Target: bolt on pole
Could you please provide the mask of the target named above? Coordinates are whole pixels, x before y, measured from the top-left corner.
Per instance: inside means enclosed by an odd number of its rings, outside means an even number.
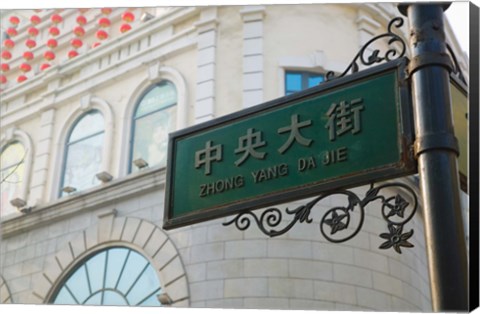
[[[412,86],[416,140],[415,145],[415,153],[418,159],[418,168],[423,204],[425,233],[433,311],[468,311],[468,268],[465,236],[460,203],[459,180],[457,168],[458,143],[454,135],[449,80],[452,65],[446,49],[444,26],[444,11],[450,4],[428,3],[399,4],[399,11],[409,18],[409,40],[411,52],[411,58],[409,66],[409,74]]]

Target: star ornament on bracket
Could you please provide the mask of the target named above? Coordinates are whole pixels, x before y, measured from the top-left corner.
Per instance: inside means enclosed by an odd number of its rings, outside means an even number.
[[[332,215],[330,219],[326,219],[325,218],[324,223],[332,228],[330,234],[334,234],[339,231],[346,229],[348,227],[348,214],[346,214],[344,208],[337,208],[332,210]],[[345,213],[338,215],[339,214],[337,214],[337,209]],[[347,222],[344,223],[343,221],[346,217],[347,218]]]
[[[402,218],[404,218],[405,210],[409,204],[401,195],[397,194],[394,199],[394,204],[389,203],[389,201],[394,198],[392,198],[388,199],[384,204],[384,206],[388,207],[391,211],[385,216],[388,218],[396,215]]]
[[[380,238],[387,239],[387,241],[381,244],[379,248],[382,249],[387,249],[393,247],[397,253],[402,254],[400,247],[414,247],[414,245],[407,241],[414,233],[413,229],[406,233],[402,233],[404,227],[400,226],[396,226],[392,224],[388,224],[389,233],[384,233],[380,234]]]

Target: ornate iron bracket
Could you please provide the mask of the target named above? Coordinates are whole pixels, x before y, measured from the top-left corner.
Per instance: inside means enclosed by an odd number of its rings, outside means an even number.
[[[365,214],[365,208],[369,203],[379,200],[381,204],[381,213],[387,224],[388,232],[378,235],[386,241],[378,248],[383,249],[393,248],[397,253],[401,253],[401,247],[414,247],[408,240],[414,233],[413,229],[404,233],[403,228],[414,216],[418,204],[416,195],[413,189],[404,183],[385,183],[375,187],[373,183],[363,198],[348,190],[338,190],[322,194],[306,204],[291,210],[286,207],[285,216],[294,218],[287,225],[280,229],[276,229],[282,221],[284,215],[279,208],[268,208],[258,216],[251,211],[238,214],[234,219],[223,223],[224,227],[233,224],[240,230],[243,231],[249,228],[253,220],[263,233],[271,237],[282,235],[292,228],[297,223],[310,223],[314,222],[310,217],[311,211],[317,203],[326,198],[334,195],[346,197],[348,203],[344,206],[337,206],[327,210],[320,221],[320,231],[327,240],[334,243],[340,243],[350,240],[359,233],[363,226]],[[379,194],[380,190],[393,187],[400,188],[411,196],[413,204],[408,203],[400,194],[387,198]],[[358,214],[356,218],[359,222],[352,226],[354,212]],[[409,205],[413,207],[409,214],[407,210]]]
[[[389,23],[387,29],[388,31],[375,37],[370,40],[362,47],[349,65],[343,73],[337,76],[336,77],[334,71],[329,71],[326,75],[326,80],[328,81],[336,78],[345,76],[350,71],[353,73],[358,72],[359,68],[358,63],[359,62],[363,65],[367,66],[384,61],[389,61],[401,58],[405,55],[406,49],[406,45],[403,39],[392,31],[392,27],[400,28],[404,22],[403,18],[399,17],[394,17]],[[384,38],[389,38],[388,42],[389,49],[382,54],[380,50],[376,49],[368,56],[365,55],[368,53],[367,48],[373,43]],[[394,44],[398,44],[397,48]]]
[[[446,45],[448,53],[449,53],[453,62],[453,66],[452,73],[458,77],[464,84],[468,84],[467,83],[460,67],[460,66],[451,46],[447,43]]]

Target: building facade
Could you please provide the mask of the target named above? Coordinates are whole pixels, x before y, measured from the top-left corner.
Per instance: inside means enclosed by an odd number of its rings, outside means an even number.
[[[378,235],[387,230],[380,204],[368,205],[363,228],[352,240],[338,244],[329,242],[321,236],[317,224],[299,224],[282,236],[269,238],[253,226],[244,231],[221,224],[232,218],[218,219],[168,231],[163,230],[167,144],[169,132],[214,119],[322,83],[328,70],[341,74],[362,46],[374,36],[386,32],[390,19],[400,15],[393,4],[344,4],[103,9],[19,10],[2,12],[1,151],[2,165],[0,291],[0,303],[41,304],[94,304],[189,307],[339,310],[432,311],[421,207],[408,226],[415,231],[409,241],[415,247],[402,249],[402,254],[379,248],[385,240]],[[346,204],[341,196],[333,196],[317,204],[312,212],[313,221],[319,221],[327,209]],[[464,69],[468,64],[447,24],[447,37]],[[414,178],[400,178],[404,182],[418,191]],[[305,199],[280,206],[291,208],[305,204]],[[359,195],[364,195],[369,186],[352,189]],[[386,43],[377,43],[370,49],[385,48]],[[404,25],[398,32],[405,38],[407,30]],[[402,194],[409,204],[414,201]],[[391,188],[392,196],[400,192]]]

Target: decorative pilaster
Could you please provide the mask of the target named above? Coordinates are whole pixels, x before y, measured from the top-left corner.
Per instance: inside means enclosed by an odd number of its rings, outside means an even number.
[[[217,9],[216,7],[202,9],[200,21],[196,23],[198,34],[198,43],[197,47],[198,51],[197,68],[197,72],[196,95],[194,117],[196,123],[207,121],[213,118],[215,114],[215,70],[216,50],[217,28]]]
[[[55,109],[50,109],[43,112],[41,116],[41,123],[38,135],[38,143],[35,156],[35,163],[34,163],[32,180],[30,192],[30,199],[35,203],[44,201],[45,193],[49,171],[50,155],[51,155],[52,147],[53,134],[55,114]]]
[[[263,68],[264,64],[263,55],[263,21],[265,13],[265,6],[247,6],[240,11],[243,21],[243,107],[246,108],[262,103],[264,100],[264,82],[264,72]]]

